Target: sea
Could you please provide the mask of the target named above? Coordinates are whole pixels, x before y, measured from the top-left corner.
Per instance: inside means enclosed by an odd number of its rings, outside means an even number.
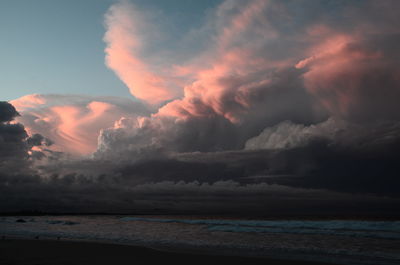
[[[356,265],[360,264],[389,265],[400,264],[400,221],[340,220],[273,220],[229,218],[225,217],[221,218],[202,216],[130,216],[108,215],[72,215],[66,216],[8,216],[0,217],[0,235],[5,238],[10,237],[17,238],[67,240],[80,241],[101,242],[148,247],[165,251],[219,255],[251,256],[290,260],[319,261],[330,263]]]

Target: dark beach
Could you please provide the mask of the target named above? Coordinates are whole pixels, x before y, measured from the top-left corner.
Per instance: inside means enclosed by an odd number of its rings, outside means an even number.
[[[78,265],[89,264],[122,264],[126,263],[143,264],[157,264],[161,262],[165,263],[180,264],[257,264],[280,265],[321,265],[329,263],[323,263],[303,261],[290,261],[248,257],[224,256],[193,254],[166,252],[144,247],[99,243],[69,241],[9,239],[4,239],[0,241],[0,264],[9,265],[59,265],[74,264]]]

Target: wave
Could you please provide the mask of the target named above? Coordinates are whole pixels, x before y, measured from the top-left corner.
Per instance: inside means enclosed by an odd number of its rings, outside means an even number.
[[[366,237],[370,237],[390,239],[400,239],[400,221],[347,221],[342,220],[322,221],[302,221],[292,220],[282,221],[252,220],[229,220],[207,219],[173,219],[155,218],[133,217],[124,217],[119,220],[126,221],[138,221],[147,222],[170,223],[178,223],[198,225],[205,225],[209,231],[238,232],[267,233],[283,233],[306,234],[345,235],[343,236]]]

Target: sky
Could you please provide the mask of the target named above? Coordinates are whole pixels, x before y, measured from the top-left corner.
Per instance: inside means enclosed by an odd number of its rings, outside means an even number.
[[[400,148],[400,54],[397,47],[400,39],[400,2],[394,1],[277,0],[165,1],[124,0],[116,1],[5,1],[0,2],[1,49],[0,76],[0,211],[93,212],[212,213],[261,215],[298,214],[391,215],[398,213],[400,202],[397,154]]]
[[[2,0],[0,4],[0,30],[2,34],[0,48],[1,63],[0,70],[2,74],[0,78],[1,94],[1,100],[12,100],[28,94],[36,93],[47,94],[71,94],[112,95],[124,97],[132,97],[126,87],[104,64],[104,42],[102,41],[104,33],[104,15],[115,0],[91,0],[85,1],[73,0],[69,1],[57,0],[40,0],[36,1],[22,0]],[[218,1],[135,1],[136,5],[151,9],[159,8],[160,12],[165,13],[167,23],[172,24],[178,36],[180,31],[199,24],[203,18],[203,14],[209,8],[215,6]]]

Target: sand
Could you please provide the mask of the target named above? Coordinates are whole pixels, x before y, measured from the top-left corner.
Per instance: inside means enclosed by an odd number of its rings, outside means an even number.
[[[176,264],[186,264],[190,265],[195,264],[209,265],[214,264],[257,264],[280,265],[286,265],[290,264],[297,265],[322,265],[327,263],[319,263],[299,261],[288,261],[259,258],[190,254],[175,253],[159,251],[149,248],[113,244],[97,243],[57,240],[42,240],[0,239],[0,264],[3,265],[51,265],[68,265],[72,264],[81,265],[87,265],[94,264],[98,265],[105,264],[163,264],[167,263]]]

